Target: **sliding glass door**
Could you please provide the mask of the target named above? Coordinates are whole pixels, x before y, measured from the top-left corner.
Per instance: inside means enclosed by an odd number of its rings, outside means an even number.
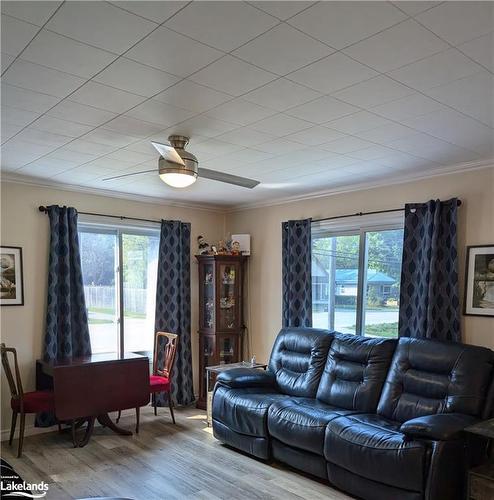
[[[91,343],[93,353],[122,352],[137,352],[152,353],[153,348],[158,249],[159,243],[159,231],[151,229],[114,227],[92,224],[80,224],[79,229],[82,269]]]
[[[84,288],[92,350],[93,353],[118,352],[120,331],[119,320],[118,297],[118,235],[117,230],[84,228],[79,231],[80,250]]]
[[[123,324],[124,346],[126,351],[138,352],[142,351],[153,352],[155,312],[158,249],[159,243],[159,236],[150,234],[136,234],[124,233],[121,235],[122,241],[123,316]]]

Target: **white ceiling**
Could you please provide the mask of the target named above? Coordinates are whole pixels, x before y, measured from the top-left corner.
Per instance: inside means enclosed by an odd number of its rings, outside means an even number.
[[[453,164],[484,161],[494,156],[494,44],[494,2],[302,2],[294,1],[224,2],[163,2],[151,1],[86,2],[2,1],[2,131],[2,174],[181,201],[231,205],[250,203],[370,182],[385,182],[414,175],[426,176]],[[157,167],[157,156],[149,140],[164,141],[171,132],[191,136],[190,149],[205,167],[257,179],[262,183],[252,191],[202,179],[186,190],[175,190],[164,185],[154,173],[108,182],[105,177]]]

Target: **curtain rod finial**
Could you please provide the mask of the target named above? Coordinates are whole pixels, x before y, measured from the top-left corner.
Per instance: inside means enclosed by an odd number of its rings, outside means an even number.
[[[38,208],[39,212],[47,212],[47,208],[44,206],[39,206]]]

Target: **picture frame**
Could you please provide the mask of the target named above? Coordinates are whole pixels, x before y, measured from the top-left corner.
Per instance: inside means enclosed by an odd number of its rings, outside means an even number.
[[[22,248],[14,246],[0,246],[0,306],[20,306],[24,305],[23,266]]]
[[[490,317],[494,317],[494,244],[489,245],[476,245],[467,247],[465,271],[464,315]]]

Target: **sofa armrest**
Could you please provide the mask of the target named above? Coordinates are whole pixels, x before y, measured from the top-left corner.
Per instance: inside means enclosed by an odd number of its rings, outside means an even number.
[[[275,375],[271,372],[250,368],[234,368],[222,372],[218,375],[216,380],[218,384],[232,388],[263,387],[275,387],[276,383]]]
[[[461,432],[467,427],[479,421],[479,419],[475,417],[458,413],[445,413],[420,417],[409,420],[403,423],[400,428],[400,431],[410,438],[419,438],[444,441],[458,438]]]

